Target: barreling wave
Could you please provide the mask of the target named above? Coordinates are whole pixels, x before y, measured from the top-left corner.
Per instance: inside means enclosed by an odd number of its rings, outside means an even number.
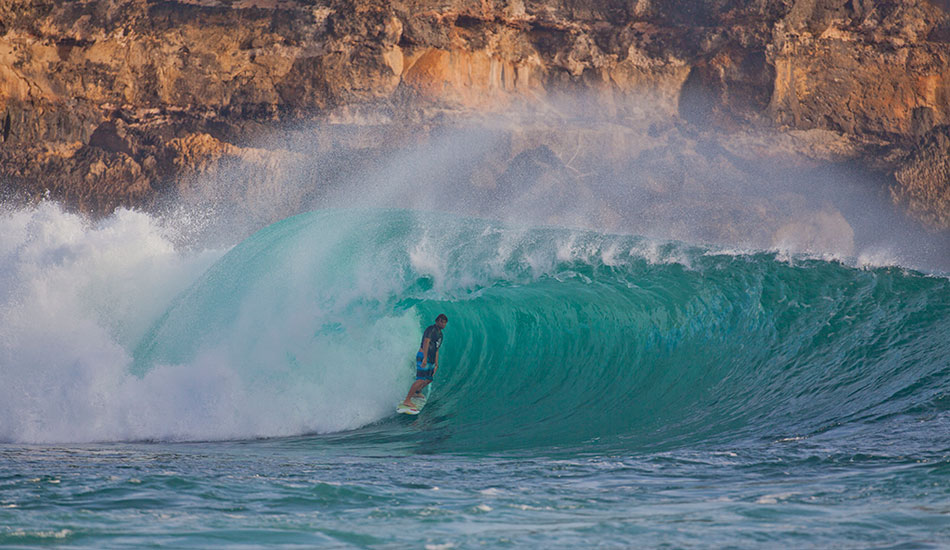
[[[726,438],[809,434],[841,423],[868,422],[931,408],[945,408],[950,386],[950,284],[947,279],[892,267],[853,267],[839,261],[779,257],[774,253],[730,253],[639,238],[553,228],[515,228],[488,221],[398,210],[329,210],[300,215],[265,228],[229,252],[171,306],[136,347],[131,371],[143,382],[171,377],[193,394],[189,417],[171,412],[168,432],[137,434],[162,438],[250,437],[337,432],[377,423],[376,433],[404,429],[391,413],[412,379],[411,360],[423,327],[442,311],[449,317],[435,389],[425,413],[416,420],[448,450],[568,445],[608,436],[632,445],[673,446]]]
[[[764,253],[737,253],[640,238],[554,228],[513,227],[485,220],[399,210],[329,210],[300,215],[267,227],[230,250],[178,250],[155,219],[139,212],[122,212],[95,226],[49,204],[0,216],[0,442],[43,442],[236,439],[336,433],[332,440],[425,442],[419,449],[463,450],[572,445],[601,437],[632,446],[668,447],[741,437],[793,437],[852,423],[874,424],[896,416],[946,409],[950,392],[950,281],[895,267],[854,267],[841,262]],[[392,413],[413,378],[412,360],[422,329],[443,311],[449,316],[438,376],[426,412],[410,422]]]

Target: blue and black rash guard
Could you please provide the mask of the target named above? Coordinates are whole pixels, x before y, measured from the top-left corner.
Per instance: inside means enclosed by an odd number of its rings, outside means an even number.
[[[436,354],[440,347],[442,342],[442,332],[434,323],[425,329],[420,346],[420,350],[426,338],[430,338],[429,347],[426,353],[426,363],[435,363]]]

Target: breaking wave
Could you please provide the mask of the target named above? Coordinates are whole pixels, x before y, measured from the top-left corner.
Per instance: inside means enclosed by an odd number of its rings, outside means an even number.
[[[0,328],[0,440],[22,442],[232,439],[343,432],[372,426],[374,437],[402,436],[413,427],[392,413],[413,378],[412,359],[422,329],[441,311],[449,316],[440,369],[427,410],[414,420],[448,450],[566,445],[607,437],[633,444],[676,446],[726,438],[805,434],[852,422],[873,423],[893,415],[946,406],[950,382],[950,285],[947,279],[900,268],[762,252],[727,251],[627,236],[545,227],[516,227],[485,220],[403,210],[323,210],[297,216],[264,228],[231,250],[183,251],[145,214],[124,211],[94,227],[51,206],[3,216]]]

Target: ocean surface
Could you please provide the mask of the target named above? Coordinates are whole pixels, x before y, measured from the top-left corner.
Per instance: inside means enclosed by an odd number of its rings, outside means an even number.
[[[510,225],[488,220],[406,210],[332,209],[303,214],[266,227],[231,248],[182,247],[169,227],[143,213],[124,211],[95,224],[46,204],[0,214],[0,547],[125,548],[900,548],[950,548],[950,277],[887,262],[761,250],[729,249],[554,227]],[[414,357],[422,331],[441,312],[448,316],[438,373],[426,409],[414,418],[393,413],[414,377]]]

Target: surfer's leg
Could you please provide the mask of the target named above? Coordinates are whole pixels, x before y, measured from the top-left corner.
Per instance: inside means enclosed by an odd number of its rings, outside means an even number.
[[[434,369],[432,364],[428,365],[430,367],[426,369],[419,368],[421,367],[421,363],[417,363],[416,380],[412,385],[408,394],[404,402],[404,404],[408,406],[412,405],[411,398],[421,395],[421,390],[433,380]]]
[[[427,383],[425,379],[425,371],[422,367],[423,354],[418,351],[416,358],[416,379],[411,386],[406,398],[403,403],[405,406],[412,406],[410,399],[420,393],[425,384]]]
[[[420,380],[416,379],[412,384],[406,398],[403,403],[404,405],[409,406],[413,406],[410,400],[415,394],[420,392],[423,387],[429,383],[425,380]]]
[[[421,390],[432,381],[434,373],[434,365],[430,363],[426,366],[429,368],[422,368],[422,353],[417,353],[417,360],[416,379],[412,385],[403,404],[407,406],[412,406],[411,398],[421,394]]]
[[[423,396],[422,390],[428,385],[431,383],[431,380],[417,380],[417,382],[423,382],[416,391],[413,395],[413,397],[418,397]]]

